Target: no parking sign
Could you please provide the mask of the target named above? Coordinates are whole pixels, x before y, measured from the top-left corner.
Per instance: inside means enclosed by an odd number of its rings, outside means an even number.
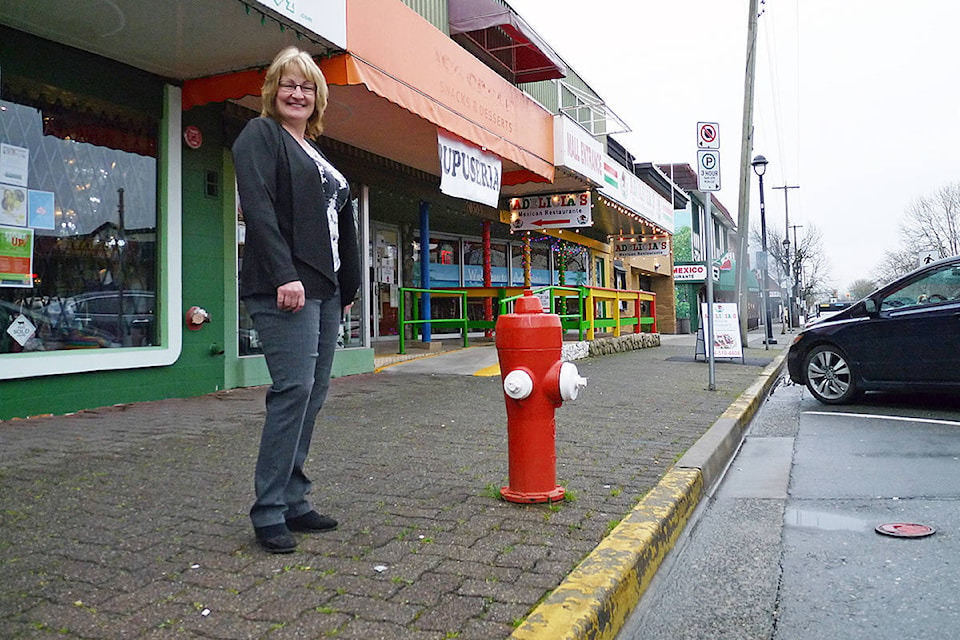
[[[698,145],[697,160],[698,190],[705,192],[720,191],[720,165],[719,142],[719,124],[714,122],[697,122],[697,141]]]
[[[719,127],[718,123],[710,122],[697,122],[698,149],[719,149]]]

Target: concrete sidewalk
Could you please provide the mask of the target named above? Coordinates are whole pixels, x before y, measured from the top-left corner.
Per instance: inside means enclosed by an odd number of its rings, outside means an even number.
[[[786,339],[764,351],[760,334],[752,334],[745,363],[717,361],[717,391],[707,391],[707,365],[693,360],[693,336],[664,336],[661,347],[581,360],[577,364],[590,386],[557,411],[557,473],[568,499],[554,505],[516,505],[498,500],[498,488],[508,482],[505,414],[499,378],[442,372],[453,352],[422,359],[433,366],[415,372],[410,361],[377,373],[335,379],[319,422],[307,470],[314,480],[314,506],[341,521],[338,531],[299,537],[298,553],[281,557],[260,552],[246,514],[252,499],[252,475],[263,412],[264,388],[240,389],[200,397],[111,407],[65,416],[0,422],[0,638],[320,638],[383,639],[612,638],[696,504],[736,446],[743,425],[778,374]]]

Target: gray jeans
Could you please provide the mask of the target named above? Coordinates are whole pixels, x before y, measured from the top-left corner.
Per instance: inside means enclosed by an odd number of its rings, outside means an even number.
[[[250,296],[244,300],[258,334],[272,381],[266,397],[266,417],[262,433],[254,480],[256,500],[249,512],[254,528],[280,524],[287,519],[308,513],[311,509],[306,497],[311,488],[311,482],[304,473],[303,466],[308,454],[313,434],[315,421],[327,394],[333,358],[342,316],[339,293],[327,300],[307,299],[304,308],[295,313],[278,310],[275,296]]]

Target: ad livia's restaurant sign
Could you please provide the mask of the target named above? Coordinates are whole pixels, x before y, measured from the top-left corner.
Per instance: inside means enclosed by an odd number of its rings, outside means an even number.
[[[622,237],[618,237],[614,243],[616,257],[668,256],[670,253],[670,241],[668,236],[626,236]]]
[[[591,199],[590,191],[574,193],[534,195],[510,199],[511,227],[515,230],[584,227],[592,226]]]

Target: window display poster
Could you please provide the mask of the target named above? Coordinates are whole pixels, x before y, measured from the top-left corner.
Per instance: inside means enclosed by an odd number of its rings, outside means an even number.
[[[29,288],[33,286],[33,271],[34,235],[32,229],[0,226],[0,287],[14,287]]]
[[[737,305],[733,303],[713,303],[713,326],[714,358],[743,358],[743,353],[740,335],[739,319]],[[701,318],[708,318],[707,304],[701,303]]]
[[[8,183],[14,185],[25,187],[27,186],[29,159],[29,149],[4,143],[0,143],[0,182]]]
[[[53,230],[55,218],[54,211],[54,193],[45,191],[28,190],[28,226],[35,229]]]
[[[12,225],[22,227],[27,226],[27,189],[21,186],[6,184],[0,184],[0,225]]]

